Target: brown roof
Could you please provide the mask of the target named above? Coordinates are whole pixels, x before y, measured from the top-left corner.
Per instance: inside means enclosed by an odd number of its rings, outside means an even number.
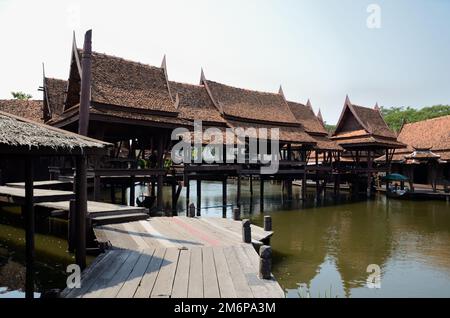
[[[64,105],[67,86],[68,81],[64,80],[57,79],[51,78],[44,78],[44,87],[46,95],[46,98],[48,98],[48,107],[50,108],[51,116],[57,115],[57,116],[62,114],[64,110]]]
[[[332,139],[336,141],[343,147],[353,147],[374,146],[398,148],[404,148],[403,144],[397,141],[395,133],[390,130],[383,118],[378,108],[372,109],[356,105],[353,105],[347,97],[346,101],[335,131],[332,136]]]
[[[287,126],[282,126],[263,124],[259,124],[241,121],[227,120],[229,125],[234,128],[241,128],[246,129],[251,128],[255,128],[255,130],[261,128],[266,128],[269,130],[272,128],[279,128],[279,141],[283,142],[304,144],[308,144],[315,145],[315,140],[304,131],[301,127]],[[257,132],[251,134],[250,137],[257,138]],[[270,131],[267,131],[268,139],[271,139]]]
[[[201,85],[194,85],[170,81],[169,83],[171,92],[174,100],[176,99],[176,95],[178,94],[179,102],[178,109],[179,113],[179,117],[190,120],[200,120],[216,124],[226,124],[226,122],[223,118],[218,110],[213,103],[207,92],[205,86]]]
[[[224,114],[228,116],[256,121],[261,121],[277,123],[292,124],[298,124],[297,120],[290,110],[282,94],[269,93],[243,89],[230,86],[207,80],[204,80],[212,96],[213,100],[218,107],[223,110]]]
[[[450,151],[450,115],[445,116],[404,125],[401,130],[398,136],[398,140],[406,144],[408,148],[401,152],[411,152],[415,149],[429,149],[434,152],[438,150],[446,150]]]
[[[176,113],[175,105],[170,96],[164,69],[123,59],[118,57],[92,52],[92,79],[91,98],[92,102],[162,112]]]
[[[42,108],[44,103],[40,100],[19,100],[15,99],[13,100],[0,100],[0,111],[2,111],[14,115],[22,117],[33,120],[37,122],[42,122],[43,114]]]
[[[316,116],[311,108],[300,103],[288,101],[288,105],[295,117],[303,126],[305,130],[309,133],[311,132],[314,133],[328,134],[325,128]]]

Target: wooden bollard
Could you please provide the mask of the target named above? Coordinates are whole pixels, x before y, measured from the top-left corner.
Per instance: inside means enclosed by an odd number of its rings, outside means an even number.
[[[272,231],[272,220],[271,216],[264,216],[264,231]]]
[[[241,219],[241,213],[240,208],[236,207],[238,208],[234,208],[233,211],[233,220],[238,221],[242,220]]]
[[[192,218],[196,217],[195,216],[196,211],[196,207],[195,207],[194,203],[192,203],[189,205],[189,209],[188,213],[189,212],[188,216]]]
[[[259,253],[260,257],[259,270],[259,277],[262,279],[271,279],[271,274],[272,254],[272,250],[270,246],[264,245],[260,247],[260,251]]]
[[[242,221],[242,238],[244,243],[251,243],[251,226],[250,220],[246,219]]]

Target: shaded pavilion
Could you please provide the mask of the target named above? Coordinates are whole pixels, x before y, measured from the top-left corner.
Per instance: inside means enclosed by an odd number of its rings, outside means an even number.
[[[75,158],[76,164],[75,187],[75,211],[76,245],[75,251],[76,263],[83,269],[86,264],[86,221],[87,203],[86,160],[87,156],[96,156],[105,154],[110,144],[52,127],[4,112],[0,112],[0,161],[7,159],[12,159],[23,162],[23,168],[25,172],[25,190],[14,190],[15,194],[0,195],[5,198],[4,202],[21,205],[24,219],[26,246],[26,298],[32,298],[34,289],[34,275],[33,266],[35,253],[34,244],[35,219],[34,204],[39,202],[39,190],[33,188],[34,182],[34,161],[40,157],[63,156]]]
[[[437,191],[437,185],[441,184],[447,187],[450,179],[450,115],[440,117],[412,123],[404,123],[398,135],[398,140],[408,146],[396,152],[392,158],[392,170],[405,175],[409,177],[411,184],[411,188],[414,189],[414,183],[431,185],[433,191]],[[386,159],[384,155],[376,159],[376,162],[382,162]]]
[[[72,131],[115,144],[114,156],[103,163],[97,162],[93,163],[93,169],[96,199],[98,199],[101,177],[108,177],[111,181],[112,198],[114,201],[114,180],[127,180],[125,185],[130,187],[130,204],[134,205],[135,197],[133,185],[138,175],[146,180],[158,183],[157,206],[162,209],[164,176],[168,173],[164,167],[164,155],[170,148],[171,143],[170,136],[173,129],[180,127],[192,127],[191,122],[180,117],[177,108],[177,101],[171,95],[164,58],[161,68],[91,51],[91,32],[87,31],[83,49],[78,49],[74,38],[73,42],[69,78],[66,84],[62,81],[44,77],[43,87],[46,124]],[[156,165],[145,169],[137,169],[137,161],[150,154],[156,158]],[[119,154],[124,147],[129,158],[119,158]],[[85,106],[83,106],[83,86],[86,93]],[[65,87],[64,93],[60,90]]]
[[[355,177],[365,175],[367,179],[367,194],[371,196],[371,186],[373,174],[379,172],[388,172],[390,169],[390,163],[396,149],[406,148],[404,144],[398,141],[395,133],[389,129],[380,112],[378,104],[372,109],[352,104],[347,95],[346,100],[336,128],[331,138],[345,149],[341,160],[342,164],[341,167],[356,187],[358,193],[359,183]],[[374,159],[385,154],[385,164],[377,167],[373,165]]]

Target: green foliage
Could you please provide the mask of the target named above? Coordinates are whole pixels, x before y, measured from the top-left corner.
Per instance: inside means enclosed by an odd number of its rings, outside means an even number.
[[[399,107],[387,108],[381,107],[381,112],[384,118],[384,119],[391,129],[398,131],[400,130],[404,120],[408,123],[411,123],[433,118],[450,115],[450,105],[434,105],[436,106],[425,107],[421,109],[416,109],[409,107]]]
[[[32,95],[24,93],[25,92],[19,91],[17,92],[11,92],[12,95],[14,99],[23,100],[28,100],[32,98]]]
[[[324,126],[325,124],[325,128],[329,133],[333,133],[336,128],[336,125],[333,125],[327,124],[325,121]]]

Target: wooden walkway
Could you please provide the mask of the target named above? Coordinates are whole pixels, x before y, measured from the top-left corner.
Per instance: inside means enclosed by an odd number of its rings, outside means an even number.
[[[212,218],[160,217],[138,222],[110,225],[93,228],[99,241],[110,241],[114,248],[100,257],[82,274],[82,285],[81,289],[65,290],[61,296],[71,298],[75,297],[126,298],[156,298],[160,297],[185,298],[283,298],[285,294],[275,279],[263,280],[258,277],[259,257],[253,245],[242,243],[242,223],[226,219]],[[273,233],[252,225],[252,239],[257,242],[268,239]]]
[[[34,195],[34,203],[37,203],[49,201],[64,201],[74,199],[75,197],[74,193],[69,191],[50,190],[40,189],[34,189],[33,193]],[[21,205],[25,204],[25,189],[18,187],[0,186],[0,202]]]

